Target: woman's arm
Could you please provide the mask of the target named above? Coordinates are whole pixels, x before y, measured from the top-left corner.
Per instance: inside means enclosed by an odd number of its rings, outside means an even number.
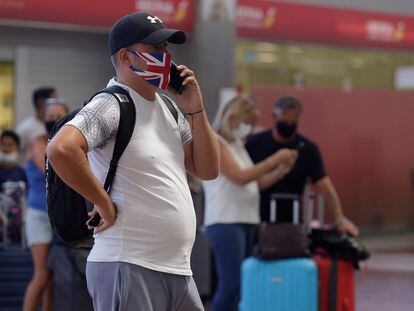
[[[28,151],[28,160],[31,160],[41,172],[45,173],[45,160],[47,141],[47,137],[45,136],[40,136],[36,138],[34,138],[31,142],[30,140]]]
[[[219,140],[220,144],[220,154],[221,172],[230,180],[236,184],[240,185],[244,185],[252,181],[256,180],[262,175],[276,167],[278,165],[284,162],[296,157],[296,151],[285,149],[279,151],[268,157],[264,160],[249,168],[243,169],[239,166],[234,158],[230,152],[221,140]]]
[[[273,184],[281,179],[287,174],[290,172],[293,166],[285,164],[280,164],[278,167],[271,171],[261,176],[258,180],[259,189],[262,191],[267,189],[273,185]]]

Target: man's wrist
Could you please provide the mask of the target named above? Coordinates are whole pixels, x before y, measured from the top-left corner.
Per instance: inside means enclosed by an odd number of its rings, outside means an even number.
[[[342,225],[343,223],[348,222],[348,218],[344,217],[346,216],[340,215],[342,216],[337,217],[335,221],[335,225],[338,226]]]
[[[94,201],[93,203],[98,206],[102,208],[107,208],[107,207],[112,205],[113,203],[108,193],[101,187],[100,191],[102,191],[101,195],[99,196],[98,200]]]
[[[192,112],[186,112],[184,113],[184,117],[187,119],[190,124],[191,130],[192,132],[194,129],[194,120],[192,120],[198,116],[204,116],[204,107],[202,107],[197,110],[196,109]]]
[[[107,206],[105,210],[104,210],[102,215],[100,216],[106,221],[104,222],[110,223],[114,223],[114,222],[117,217],[117,213],[114,205],[112,202],[111,206]]]
[[[204,107],[201,108],[190,112],[185,112],[184,115],[187,116],[193,116],[201,113],[204,112]]]

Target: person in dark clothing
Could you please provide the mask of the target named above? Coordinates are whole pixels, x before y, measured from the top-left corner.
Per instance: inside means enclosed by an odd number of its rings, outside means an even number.
[[[268,221],[270,217],[270,195],[276,193],[285,193],[302,195],[309,178],[318,191],[322,193],[328,206],[333,209],[335,217],[335,223],[339,231],[353,235],[359,235],[359,228],[351,221],[344,216],[342,209],[340,200],[333,184],[326,172],[320,152],[316,144],[304,136],[298,133],[297,130],[302,110],[301,102],[297,98],[290,96],[285,96],[277,100],[274,107],[273,116],[275,121],[275,125],[272,129],[257,134],[250,137],[246,144],[246,148],[254,163],[259,162],[275,152],[283,148],[294,149],[298,151],[298,157],[292,170],[283,178],[274,183],[271,187],[261,192],[261,197],[260,212],[262,221]],[[286,207],[286,203],[278,205],[277,219],[280,222],[292,221],[292,209]]]
[[[35,115],[30,116],[23,120],[17,125],[16,132],[19,136],[20,140],[20,149],[22,155],[26,155],[27,148],[28,143],[34,139],[42,135],[46,135],[46,130],[44,122],[45,107],[45,103],[46,99],[51,98],[55,98],[57,95],[55,87],[42,87],[34,90],[32,98],[33,100],[33,106],[35,110]]]
[[[19,156],[20,138],[15,132],[8,130],[4,130],[0,137],[0,215],[3,225],[7,226],[8,232],[7,237],[3,237],[3,239],[7,238],[14,243],[22,241],[21,228],[22,224],[27,183],[27,178],[24,170],[19,164]]]

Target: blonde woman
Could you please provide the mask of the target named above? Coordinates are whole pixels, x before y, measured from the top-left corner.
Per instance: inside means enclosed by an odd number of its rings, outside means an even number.
[[[205,213],[205,220],[206,232],[212,248],[218,276],[218,286],[212,302],[212,311],[230,311],[237,310],[240,282],[240,268],[242,260],[251,255],[256,227],[259,222],[259,190],[265,189],[289,172],[297,158],[297,152],[289,149],[283,149],[273,154],[261,162],[254,165],[244,146],[244,138],[249,135],[258,117],[258,109],[248,97],[240,95],[231,100],[224,110],[218,131],[218,135],[220,143],[220,157],[221,169],[219,177],[212,181],[203,182],[206,200]]]

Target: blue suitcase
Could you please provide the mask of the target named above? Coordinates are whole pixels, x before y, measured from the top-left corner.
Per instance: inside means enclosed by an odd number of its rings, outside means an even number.
[[[261,260],[256,258],[250,257],[243,262],[242,267],[241,294],[241,300],[239,307],[239,311],[317,311],[318,305],[318,283],[317,266],[311,259],[303,258],[280,260]]]

